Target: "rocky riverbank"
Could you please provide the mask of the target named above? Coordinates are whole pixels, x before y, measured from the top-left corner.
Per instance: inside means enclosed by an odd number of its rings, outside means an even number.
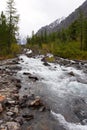
[[[44,96],[40,93],[38,91],[38,96],[36,93],[37,89],[42,89],[41,91],[45,90],[41,87],[36,86],[40,84],[36,83],[40,80],[44,80],[43,79],[39,79],[38,75],[31,75],[33,74],[26,71],[24,71],[22,75],[18,76],[18,72],[19,72],[23,69],[19,61],[24,62],[23,59],[19,59],[17,56],[17,58],[1,61],[0,62],[0,130],[67,130],[65,126],[54,118],[51,113],[52,105],[54,103],[49,100],[48,101],[49,95],[45,95]],[[87,115],[87,109],[86,111],[87,106],[86,102],[84,98],[75,98],[74,96],[73,101],[69,99],[67,103],[66,102],[65,107],[64,111],[61,105],[61,111],[66,118],[67,116],[67,121],[77,122],[83,124],[81,125],[85,125],[87,120],[86,121]],[[65,59],[55,57],[55,64],[54,68],[51,68],[50,65],[46,59],[47,56],[41,56],[41,61],[43,61],[43,65],[52,69],[52,71],[56,69],[58,63],[60,66],[71,67],[71,66],[83,71],[86,75],[87,69],[87,62],[85,61],[72,61]],[[72,77],[76,79],[79,83],[87,84],[86,79],[79,77],[74,71],[70,71],[66,73],[66,77]],[[27,52],[27,56],[35,58],[36,57],[34,54],[28,53]],[[66,69],[62,68],[65,73]],[[27,65],[29,63],[26,63],[26,67]],[[50,93],[44,92],[48,94]],[[30,84],[30,85],[27,84],[31,83]],[[59,100],[58,97],[57,100]],[[31,91],[34,90],[33,92]],[[55,108],[54,106],[53,109]],[[68,114],[67,112],[68,109]],[[72,130],[74,129],[69,129]]]
[[[22,69],[21,68],[18,63],[19,59],[17,58],[8,60],[0,61],[0,130],[50,130],[56,129],[59,127],[59,130],[64,129],[59,125],[58,127],[56,120],[53,119],[50,114],[50,110],[48,108],[43,102],[39,96],[35,96],[34,94],[25,95],[22,97],[19,96],[19,91],[22,86],[21,81],[21,80],[17,78],[17,72]],[[35,77],[30,76],[29,78],[32,80],[32,79],[37,80]],[[27,75],[27,73],[24,73],[24,75]]]

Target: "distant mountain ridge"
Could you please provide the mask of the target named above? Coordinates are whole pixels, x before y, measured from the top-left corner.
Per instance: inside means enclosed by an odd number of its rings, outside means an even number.
[[[66,28],[73,22],[78,18],[79,14],[79,10],[81,10],[87,18],[87,0],[79,7],[67,17],[64,19],[58,19],[53,22],[50,24],[45,26],[38,30],[37,35],[41,35],[42,33],[47,32],[47,34],[49,34],[53,32],[56,32],[64,28]]]

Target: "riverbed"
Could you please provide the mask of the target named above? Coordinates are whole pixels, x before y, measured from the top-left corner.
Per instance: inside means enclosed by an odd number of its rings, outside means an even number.
[[[76,67],[72,65],[61,65],[56,62],[54,63],[49,63],[45,65],[44,66],[44,62],[42,60],[44,56],[42,55],[40,55],[32,57],[27,57],[26,55],[22,55],[19,57],[20,61],[19,62],[21,67],[22,67],[21,71],[19,71],[17,75],[22,81],[22,87],[20,90],[20,97],[26,94],[27,95],[29,95],[31,93],[37,95],[35,96],[39,95],[43,101],[48,107],[50,111],[51,116],[57,121],[58,121],[59,126],[60,125],[64,127],[60,129],[62,130],[63,128],[66,130],[87,130],[87,86],[87,73],[84,72],[83,65],[86,71],[86,63],[82,64],[80,64],[81,62],[79,62],[77,63],[81,65],[79,69]],[[33,78],[37,77],[38,80],[33,79],[29,78],[29,75],[32,75]],[[70,63],[75,64],[76,64],[76,61],[70,61]],[[28,75],[24,75],[25,72]]]

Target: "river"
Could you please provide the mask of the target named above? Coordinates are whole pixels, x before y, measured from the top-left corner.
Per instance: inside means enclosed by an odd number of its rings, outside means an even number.
[[[67,67],[62,65],[62,66],[56,63],[49,63],[49,66],[45,66],[41,60],[43,57],[42,55],[34,57],[35,58],[30,57],[30,58],[25,55],[22,55],[19,57],[20,61],[19,61],[21,68],[22,66],[22,70],[18,72],[18,76],[21,77],[22,81],[22,87],[20,90],[20,96],[23,96],[23,94],[29,94],[31,90],[32,95],[33,93],[36,95],[40,95],[41,97],[48,106],[50,107],[52,116],[67,130],[87,130],[87,87],[86,81],[87,74],[81,69],[77,69],[74,67]],[[37,77],[38,77],[39,80],[35,82],[30,80],[29,79],[27,75],[23,75],[25,72]],[[81,81],[81,82],[78,80],[79,78]]]

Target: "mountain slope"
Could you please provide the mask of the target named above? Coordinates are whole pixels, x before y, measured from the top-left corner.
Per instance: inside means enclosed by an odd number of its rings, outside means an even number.
[[[41,35],[41,33],[47,32],[47,34],[54,32],[55,32],[62,29],[62,28],[66,28],[73,22],[77,19],[79,15],[79,11],[81,10],[84,14],[86,17],[87,15],[87,0],[82,4],[82,5],[69,15],[69,16],[64,19],[58,19],[52,23],[46,26],[45,26],[38,30],[37,34],[40,35]]]

